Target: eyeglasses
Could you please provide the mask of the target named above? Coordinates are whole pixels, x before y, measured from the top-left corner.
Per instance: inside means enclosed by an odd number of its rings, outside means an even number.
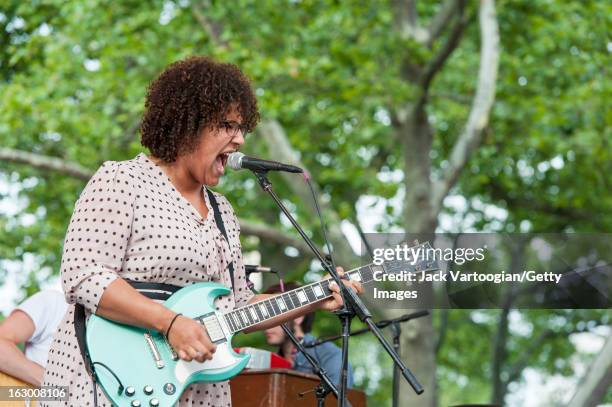
[[[230,135],[232,138],[238,135],[239,130],[244,138],[245,135],[246,137],[247,131],[247,127],[237,122],[233,121],[224,121],[220,123],[220,128],[224,129],[228,135]]]

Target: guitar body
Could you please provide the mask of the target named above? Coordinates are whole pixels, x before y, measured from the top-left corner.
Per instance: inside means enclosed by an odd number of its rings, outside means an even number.
[[[118,407],[138,405],[143,406],[173,406],[187,387],[196,382],[214,382],[226,380],[238,374],[248,364],[249,356],[235,353],[231,347],[232,332],[222,320],[221,315],[215,311],[214,301],[218,296],[227,295],[231,290],[218,283],[198,283],[183,288],[172,295],[164,304],[168,308],[185,316],[198,320],[206,327],[210,337],[217,347],[213,359],[202,363],[196,361],[188,362],[178,359],[164,337],[159,332],[117,323],[92,314],[87,324],[86,342],[92,363],[100,384],[108,398]],[[118,378],[124,387],[120,393]],[[134,403],[137,399],[140,403]]]

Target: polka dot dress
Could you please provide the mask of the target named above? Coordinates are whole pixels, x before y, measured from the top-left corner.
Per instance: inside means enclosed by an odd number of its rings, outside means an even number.
[[[87,315],[95,311],[105,289],[117,278],[125,278],[136,281],[160,282],[180,286],[206,281],[232,285],[227,265],[234,261],[235,277],[235,293],[219,298],[216,303],[217,310],[227,311],[246,304],[252,295],[247,287],[239,237],[239,225],[230,203],[222,196],[215,193],[228,235],[228,243],[217,227],[207,194],[202,191],[209,211],[206,219],[177,191],[165,173],[143,153],[125,162],[105,162],[88,183],[76,204],[65,239],[61,267],[61,277],[67,301],[71,304],[79,303],[85,306]],[[93,389],[91,380],[86,372],[78,346],[74,328],[74,304],[70,306],[56,333],[50,350],[48,364],[44,379],[44,386],[68,386],[70,395],[68,402],[46,402],[41,406],[93,406]],[[231,406],[230,390],[227,381],[213,384],[196,384],[188,388],[180,398],[179,406]],[[111,406],[98,385],[98,406]]]

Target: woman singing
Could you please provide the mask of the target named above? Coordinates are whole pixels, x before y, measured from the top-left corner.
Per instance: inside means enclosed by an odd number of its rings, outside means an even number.
[[[169,66],[149,87],[141,127],[141,142],[150,152],[126,161],[104,163],[90,180],[78,199],[66,234],[61,265],[61,277],[66,298],[71,305],[54,338],[44,379],[44,386],[69,386],[69,400],[45,405],[85,406],[94,404],[94,386],[85,366],[76,337],[74,322],[75,304],[83,305],[87,315],[94,313],[108,319],[164,333],[181,360],[202,362],[212,358],[215,348],[200,323],[176,313],[142,294],[126,281],[166,283],[180,287],[199,282],[212,281],[232,287],[229,266],[233,265],[234,277],[232,294],[219,298],[215,304],[217,310],[227,311],[270,296],[251,294],[247,287],[239,237],[239,224],[231,205],[222,195],[214,193],[227,234],[227,240],[216,224],[207,187],[216,185],[223,174],[228,154],[237,151],[245,141],[245,136],[255,128],[259,118],[256,99],[248,79],[236,66],[201,57],[192,57]],[[179,406],[231,406],[231,399],[228,382],[191,385],[181,396]],[[342,305],[338,287],[333,284],[334,297],[255,326],[252,330],[265,329],[317,309],[335,310]],[[99,386],[95,386],[98,406],[111,405]],[[358,283],[348,282],[358,293],[363,290]]]

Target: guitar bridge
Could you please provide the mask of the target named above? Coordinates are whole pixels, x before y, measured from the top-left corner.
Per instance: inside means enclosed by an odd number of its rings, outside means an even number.
[[[175,361],[179,360],[179,356],[178,355],[165,336],[162,336],[163,340],[163,342],[166,346],[171,355],[172,360]]]
[[[158,349],[157,346],[154,341],[152,335],[147,332],[148,333],[144,333],[144,337],[147,344],[155,362],[157,368],[160,369],[164,367],[165,365],[164,361],[162,360]]]

